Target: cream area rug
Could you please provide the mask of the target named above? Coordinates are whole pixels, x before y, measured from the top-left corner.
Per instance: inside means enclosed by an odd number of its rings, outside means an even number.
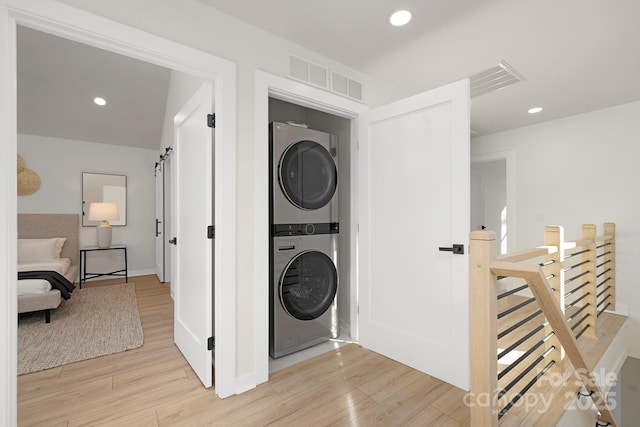
[[[42,313],[27,313],[18,319],[18,374],[24,374],[110,354],[121,352],[142,346],[143,342],[143,334],[133,282],[128,284],[78,289],[74,290],[69,300],[63,300],[60,306],[51,312],[51,323],[46,324]]]

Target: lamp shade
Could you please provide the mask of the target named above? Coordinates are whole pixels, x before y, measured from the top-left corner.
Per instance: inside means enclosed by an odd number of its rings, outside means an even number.
[[[119,220],[119,216],[118,207],[115,203],[90,203],[89,211],[88,220],[93,221],[100,221]]]
[[[97,233],[97,244],[99,248],[109,248],[112,240],[112,228],[108,221],[111,220],[119,220],[119,214],[117,205],[114,203],[90,203],[88,219],[91,221],[101,221],[100,225],[96,227]]]

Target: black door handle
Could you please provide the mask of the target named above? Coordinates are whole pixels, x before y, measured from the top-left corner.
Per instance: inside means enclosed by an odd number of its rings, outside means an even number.
[[[160,235],[161,233],[158,228],[159,224],[161,224],[161,221],[157,219],[156,220],[156,237]]]
[[[173,237],[175,238],[171,239],[168,241],[170,244],[177,245],[177,237]]]
[[[446,251],[453,252],[453,254],[464,254],[464,245],[462,244],[453,244],[453,247],[439,247],[439,251]]]

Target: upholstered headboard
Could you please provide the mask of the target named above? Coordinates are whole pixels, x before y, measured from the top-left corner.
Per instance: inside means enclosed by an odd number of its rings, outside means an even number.
[[[61,253],[61,257],[70,259],[72,265],[78,266],[79,262],[79,214],[18,214],[18,238],[42,238],[67,237]]]

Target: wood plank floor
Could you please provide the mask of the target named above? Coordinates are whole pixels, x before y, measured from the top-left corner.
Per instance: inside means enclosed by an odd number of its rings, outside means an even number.
[[[18,424],[22,426],[295,426],[470,426],[469,409],[463,404],[465,392],[448,384],[353,344],[341,348],[272,374],[269,381],[248,392],[221,400],[212,389],[204,389],[173,343],[173,306],[168,286],[157,282],[155,276],[140,276],[129,279],[134,283],[145,336],[143,346],[134,350],[80,362],[18,377]],[[85,286],[105,286],[122,281],[89,282]]]

